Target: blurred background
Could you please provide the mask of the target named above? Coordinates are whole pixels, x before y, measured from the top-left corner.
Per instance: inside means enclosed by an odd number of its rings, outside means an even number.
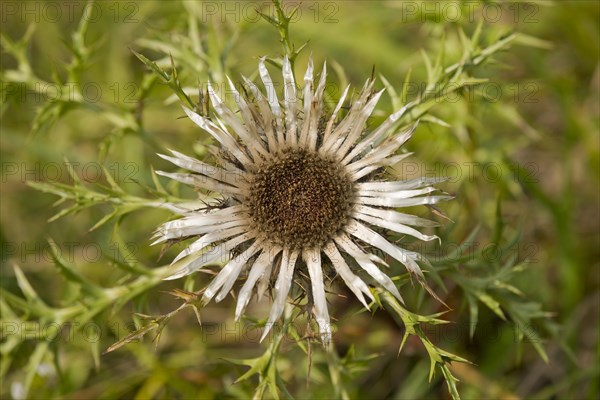
[[[249,398],[258,384],[256,377],[233,384],[249,368],[238,361],[257,358],[266,350],[250,320],[235,324],[232,299],[200,309],[202,328],[191,310],[173,316],[158,342],[151,335],[103,355],[109,346],[144,324],[144,315],[163,315],[182,303],[168,291],[175,289],[199,290],[211,277],[201,273],[183,282],[160,283],[151,272],[177,254],[177,246],[160,259],[161,248],[149,247],[151,232],[171,214],[143,205],[166,197],[194,199],[194,192],[161,181],[165,191],[156,188],[151,170],[172,168],[155,154],[169,148],[204,158],[211,138],[183,118],[178,100],[168,86],[133,54],[132,48],[171,72],[171,54],[182,86],[197,100],[197,87],[210,80],[221,84],[226,74],[239,82],[241,73],[255,80],[258,56],[281,57],[282,49],[277,30],[257,13],[275,14],[270,2],[114,1],[91,2],[1,2],[2,50],[1,163],[2,167],[1,238],[2,398]],[[457,198],[440,206],[447,219],[437,217],[442,243],[419,248],[433,261],[433,285],[451,309],[442,317],[452,324],[425,326],[425,332],[433,343],[472,362],[451,364],[462,398],[599,398],[600,235],[599,224],[600,5],[597,1],[469,2],[324,1],[282,2],[286,12],[298,7],[289,25],[290,40],[297,48],[307,43],[294,64],[299,81],[311,53],[318,71],[326,59],[331,83],[327,90],[328,101],[334,104],[347,82],[358,88],[374,73],[378,88],[389,87],[370,123],[375,126],[390,112],[425,92],[430,65],[439,60],[444,68],[460,61],[465,47],[490,48],[514,31],[528,35],[470,69],[470,76],[487,80],[435,97],[428,123],[421,124],[407,149],[416,154],[395,172],[406,177],[448,175],[442,187]],[[428,382],[430,359],[424,346],[412,335],[398,355],[405,328],[384,310],[368,313],[340,286],[328,298],[336,326],[335,342],[341,381],[332,383],[325,354],[311,337],[285,338],[276,367],[290,395],[299,398],[333,398],[338,392],[332,386],[342,385],[350,398],[450,398],[440,371]],[[448,310],[409,285],[403,287],[409,310],[424,315]],[[249,314],[259,319],[267,315],[268,301],[252,304]]]

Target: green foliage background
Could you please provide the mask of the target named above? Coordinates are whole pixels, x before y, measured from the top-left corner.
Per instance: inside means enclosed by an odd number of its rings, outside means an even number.
[[[269,302],[255,304],[249,314],[259,319],[235,325],[231,299],[199,309],[203,327],[199,327],[193,311],[172,314],[158,342],[150,335],[103,355],[105,350],[132,332],[155,334],[162,320],[143,317],[168,314],[189,297],[173,289],[199,290],[211,277],[200,273],[182,282],[161,283],[158,270],[175,252],[173,248],[159,261],[160,249],[148,246],[151,232],[170,215],[145,205],[152,200],[195,198],[191,191],[156,180],[152,170],[170,168],[155,154],[169,148],[205,158],[210,138],[184,119],[173,89],[191,88],[190,99],[197,101],[197,83],[222,82],[226,74],[238,81],[241,73],[254,80],[258,56],[267,56],[276,63],[283,53],[279,31],[255,13],[256,6],[272,17],[275,9],[268,2],[110,1],[95,3],[89,18],[81,18],[85,3],[2,2],[1,206],[2,290],[1,397],[35,398],[246,398],[256,395],[304,398],[447,398],[455,380],[462,398],[597,398],[599,394],[599,170],[600,7],[596,1],[491,3],[326,1],[301,3],[289,25],[289,43],[296,49],[308,42],[295,61],[297,78],[302,75],[310,53],[318,66],[327,59],[332,83],[327,92],[332,104],[348,81],[356,89],[374,72],[388,90],[372,122],[373,126],[408,100],[421,99],[425,118],[407,148],[416,154],[400,173],[447,175],[452,179],[440,186],[457,198],[440,206],[448,217],[436,231],[443,243],[421,248],[432,260],[431,280],[450,311],[411,285],[400,267],[391,266],[407,300],[407,310],[384,300],[369,314],[339,285],[329,299],[336,326],[334,354],[324,351],[300,317],[278,342],[259,344],[251,326],[266,316]],[[493,56],[467,66],[459,81],[427,101],[423,94],[426,83],[447,83],[443,69],[490,48]],[[179,80],[169,85],[135,56],[133,49],[156,63],[168,75],[176,65]],[[475,363],[447,363],[454,357],[441,348]],[[248,368],[259,375],[234,383]],[[442,312],[446,324],[439,325],[431,315]],[[65,201],[53,208],[57,195]],[[430,382],[430,366],[438,366]],[[288,12],[296,3],[283,3]]]

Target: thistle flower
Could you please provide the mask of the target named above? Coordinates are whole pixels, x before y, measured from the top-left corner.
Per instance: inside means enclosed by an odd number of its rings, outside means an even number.
[[[280,102],[263,58],[259,63],[259,74],[267,94],[262,93],[254,83],[243,77],[249,93],[240,94],[228,77],[228,82],[238,107],[240,117],[227,107],[209,84],[208,90],[216,115],[208,118],[184,107],[187,116],[220,143],[220,147],[212,151],[219,166],[208,164],[175,151],[169,156],[159,156],[192,173],[157,173],[201,190],[221,193],[221,203],[206,208],[192,210],[172,205],[184,217],[164,224],[157,231],[155,244],[192,237],[196,239],[174,259],[174,271],[166,280],[183,277],[209,264],[220,261],[226,264],[203,292],[203,301],[223,300],[246,269],[247,276],[238,294],[235,317],[240,318],[256,287],[260,299],[274,279],[273,301],[263,338],[281,315],[296,275],[309,273],[314,315],[324,342],[331,340],[330,320],[326,300],[324,277],[338,275],[366,308],[373,297],[366,282],[355,273],[362,270],[378,285],[403,301],[393,281],[378,267],[387,263],[369,250],[378,249],[400,262],[433,295],[417,262],[428,262],[420,254],[397,246],[376,230],[384,229],[430,241],[438,237],[423,234],[413,227],[435,226],[434,222],[409,214],[398,212],[397,208],[436,203],[450,196],[431,194],[439,178],[424,178],[402,181],[377,179],[375,174],[411,155],[395,153],[412,135],[418,124],[399,129],[398,121],[406,111],[406,106],[392,114],[374,130],[365,133],[365,124],[384,91],[373,92],[374,81],[368,79],[344,118],[338,121],[338,115],[349,92],[349,85],[332,111],[326,110],[323,99],[326,77],[325,63],[316,88],[313,81],[313,65],[310,59],[304,78],[302,103],[298,98],[291,66],[287,56],[283,62],[284,99]]]

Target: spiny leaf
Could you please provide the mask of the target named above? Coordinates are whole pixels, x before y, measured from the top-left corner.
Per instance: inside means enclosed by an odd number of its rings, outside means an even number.
[[[481,291],[475,291],[475,296],[491,310],[498,316],[502,319],[506,321],[506,317],[504,313],[501,308],[500,303],[488,294]]]
[[[33,288],[29,281],[21,269],[18,265],[14,264],[13,267],[17,281],[18,286],[25,297],[28,301],[41,305],[46,306],[46,305],[42,300],[37,293]]]
[[[469,293],[464,293],[468,304],[469,310],[469,335],[472,340],[476,327],[478,323],[478,304],[475,298]]]
[[[113,209],[113,211],[109,213],[104,216],[95,224],[89,229],[89,233],[97,229],[118,215],[119,213],[117,209]]]
[[[29,361],[26,367],[26,374],[25,381],[24,385],[23,398],[28,398],[29,393],[35,376],[37,374],[38,368],[47,353],[50,343],[49,341],[39,341],[29,359]]]
[[[449,369],[447,365],[442,365],[440,368],[445,379],[451,396],[452,396],[453,400],[460,400],[460,396],[455,383],[459,382],[452,374]]]
[[[56,266],[64,277],[71,281],[79,284],[84,292],[86,292],[97,298],[104,298],[105,296],[103,289],[83,276],[65,261],[57,251],[58,247],[56,243],[51,239],[49,237],[48,242],[51,256]]]
[[[167,73],[153,61],[149,60],[148,58],[132,49],[130,49],[134,55],[148,67],[161,77],[162,77],[165,82],[169,82],[171,78],[168,73]]]
[[[403,103],[409,102],[407,97],[409,88],[410,88],[410,80],[412,72],[412,68],[410,68],[407,73],[405,79],[403,83],[401,92],[399,98],[399,100]]]
[[[451,125],[441,119],[430,114],[423,116],[420,120],[423,122],[428,122],[436,124],[446,128],[450,128],[452,126]]]
[[[177,78],[177,74],[176,70],[172,56],[170,57],[172,64],[173,73],[170,75],[165,71],[155,62],[150,60],[143,55],[139,53],[132,49],[130,49],[139,60],[141,61],[159,76],[164,82],[168,84],[173,91],[185,104],[195,110],[196,105],[185,92],[181,86]]]
[[[156,322],[152,322],[148,324],[137,330],[132,332],[126,336],[110,346],[102,353],[105,354],[109,353],[121,347],[138,339],[143,338],[146,334],[159,328],[159,324]]]
[[[379,75],[380,79],[384,85],[390,98],[392,102],[392,105],[394,110],[398,110],[401,108],[402,104],[401,100],[399,98],[395,89],[385,77],[384,75],[380,73]]]

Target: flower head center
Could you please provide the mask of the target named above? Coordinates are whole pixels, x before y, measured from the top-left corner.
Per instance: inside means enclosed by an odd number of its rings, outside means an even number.
[[[334,236],[347,221],[353,197],[353,186],[342,165],[333,159],[303,150],[295,149],[285,151],[274,159],[262,165],[254,175],[251,194],[248,199],[249,211],[258,231],[273,243],[292,248],[305,248],[323,245]]]

